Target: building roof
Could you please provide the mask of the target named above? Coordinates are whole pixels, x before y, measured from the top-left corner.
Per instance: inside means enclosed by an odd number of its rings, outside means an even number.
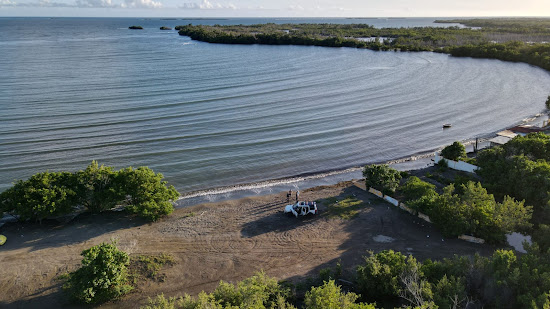
[[[489,143],[490,142],[494,144],[502,145],[506,143],[512,139],[510,137],[502,136],[498,136],[491,139],[489,139]]]
[[[543,131],[543,129],[539,127],[525,126],[517,126],[510,128],[507,130],[517,133],[526,133],[524,134],[538,132]]]
[[[518,135],[518,134],[513,132],[509,130],[505,130],[501,131],[497,133],[495,133],[499,136],[503,136],[507,137],[512,138]]]

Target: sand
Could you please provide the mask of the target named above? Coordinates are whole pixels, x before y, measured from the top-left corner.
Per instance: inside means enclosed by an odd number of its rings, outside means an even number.
[[[120,300],[101,305],[106,308],[135,308],[145,303],[148,298],[163,293],[169,297],[186,293],[194,295],[203,290],[211,291],[221,280],[235,282],[263,269],[268,275],[297,282],[318,274],[320,269],[334,265],[341,259],[345,271],[351,273],[368,250],[378,251],[388,249],[409,253],[421,260],[428,258],[437,259],[454,255],[491,254],[496,247],[469,243],[455,239],[444,239],[438,231],[430,225],[357,188],[352,182],[343,182],[336,185],[317,187],[299,192],[302,200],[319,200],[330,197],[343,198],[352,194],[366,203],[356,218],[350,220],[330,219],[323,215],[327,205],[319,204],[319,215],[302,218],[288,217],[282,213],[286,200],[286,191],[275,194],[199,205],[175,210],[173,214],[159,222],[149,223],[122,213],[112,213],[96,215],[82,215],[66,225],[49,222],[41,224],[17,223],[6,224],[0,232],[8,237],[7,243],[0,248],[0,308],[17,308],[78,307],[68,303],[62,291],[59,276],[79,267],[82,250],[106,241],[117,240],[119,248],[132,255],[165,253],[174,256],[175,264],[163,270],[165,281],[142,280],[135,291]]]

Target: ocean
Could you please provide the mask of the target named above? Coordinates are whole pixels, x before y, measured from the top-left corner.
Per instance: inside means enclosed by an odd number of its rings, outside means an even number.
[[[433,19],[164,19],[98,18],[0,18],[0,192],[17,179],[25,179],[38,171],[82,170],[93,160],[116,168],[147,166],[160,173],[182,193],[216,192],[216,188],[258,183],[268,185],[278,178],[280,185],[300,175],[312,175],[401,158],[434,150],[454,141],[488,135],[544,110],[544,103],[550,90],[550,73],[531,65],[483,59],[457,58],[435,53],[387,52],[341,48],[294,46],[223,45],[196,42],[173,31],[160,31],[159,27],[186,24],[231,24],[323,22],[336,23],[369,23],[378,27],[449,26],[433,24]],[[128,30],[130,25],[142,25],[145,30]],[[443,123],[451,123],[453,128],[442,130]]]

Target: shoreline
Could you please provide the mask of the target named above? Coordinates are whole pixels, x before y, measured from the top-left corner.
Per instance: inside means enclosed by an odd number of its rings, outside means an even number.
[[[184,208],[200,204],[233,200],[255,196],[272,194],[290,190],[304,190],[326,185],[334,185],[343,181],[351,181],[363,178],[362,173],[363,166],[370,164],[387,164],[398,170],[402,171],[417,170],[434,164],[432,157],[445,146],[441,146],[427,151],[420,151],[404,157],[384,161],[374,162],[368,162],[360,165],[300,174],[292,176],[239,184],[211,188],[193,191],[181,194],[176,203],[175,208]],[[488,147],[487,140],[495,136],[499,132],[507,128],[519,125],[532,125],[540,123],[550,118],[548,112],[544,109],[537,113],[498,130],[478,136],[481,140],[480,145],[480,150]],[[472,152],[477,137],[472,137],[464,140],[460,140],[466,147],[468,152]]]

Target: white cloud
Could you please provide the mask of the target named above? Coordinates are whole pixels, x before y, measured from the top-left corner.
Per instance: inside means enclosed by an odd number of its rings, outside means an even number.
[[[163,3],[155,1],[151,0],[125,0],[125,2],[120,6],[123,8],[161,8]]]
[[[291,5],[287,8],[290,10],[304,11],[305,9],[305,8],[299,5]]]
[[[161,8],[163,3],[152,0],[125,0],[125,2],[121,4],[116,4],[111,1],[113,0],[76,0],[72,3],[58,2],[53,2],[49,0],[40,0],[36,2],[20,2],[18,3],[11,0],[0,0],[0,7],[4,6],[19,7],[57,7],[80,8],[128,8],[130,9],[135,8],[140,9]]]
[[[7,0],[13,4],[10,6],[25,7],[49,7],[53,8],[58,7],[76,7],[74,6],[76,5],[67,3],[59,2],[52,2],[48,0],[41,0],[37,2],[30,2],[18,3],[11,1]]]
[[[233,4],[227,4],[213,3],[207,0],[203,0],[199,3],[194,2],[190,3],[183,3],[183,4],[179,6],[179,8],[184,9],[200,9],[204,10],[213,9],[230,9],[235,10],[238,8]]]
[[[117,5],[113,4],[111,0],[76,0],[76,6],[83,8],[110,8],[117,7]]]
[[[0,0],[0,7],[5,6],[15,6],[16,3],[9,0]]]

